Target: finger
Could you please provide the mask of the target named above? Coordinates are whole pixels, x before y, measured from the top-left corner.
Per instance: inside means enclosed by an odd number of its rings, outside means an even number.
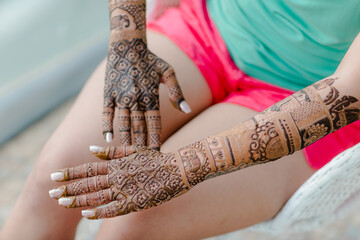
[[[161,122],[160,111],[158,110],[150,110],[145,113],[146,119],[147,131],[148,129],[147,139],[148,145],[149,147],[158,151],[160,150],[161,142]]]
[[[80,207],[97,206],[109,203],[114,200],[112,199],[113,195],[112,191],[109,187],[108,189],[100,190],[96,192],[92,193],[84,194],[85,195],[76,196],[61,198],[58,201],[59,205],[63,206],[67,208],[76,208]]]
[[[119,213],[119,209],[121,208],[120,204],[118,201],[114,201],[104,206],[101,206],[97,208],[93,209],[83,210],[82,212],[82,216],[87,218],[90,219],[100,219],[116,217],[116,216],[120,215]]]
[[[146,136],[147,132],[144,114],[142,111],[132,111],[131,114],[131,119],[133,138],[133,145],[137,145],[146,146]]]
[[[103,134],[107,142],[111,142],[113,137],[113,127],[114,111],[114,107],[112,107],[104,106],[102,116]]]
[[[56,198],[57,199],[61,197],[68,196],[72,196],[79,195],[84,193],[93,192],[104,189],[110,187],[109,182],[108,175],[99,175],[97,176],[88,178],[68,184],[60,186],[60,187],[50,190],[49,193],[50,197]]]
[[[95,162],[93,163],[89,163],[70,168],[61,169],[56,172],[51,174],[51,179],[59,182],[72,180],[82,178],[95,176],[100,175],[104,175],[108,174],[108,162]]]
[[[119,131],[120,145],[123,146],[127,146],[131,145],[131,131],[130,114],[130,110],[128,109],[119,109],[118,114]]]
[[[175,108],[182,110],[184,113],[188,113],[192,112],[190,107],[186,102],[184,98],[183,94],[177,80],[174,69],[170,66],[162,75],[162,81],[166,86],[168,90],[168,94],[170,99]]]
[[[132,146],[128,146],[108,147],[104,147],[94,146],[90,146],[90,151],[97,157],[103,160],[118,159],[132,154],[138,151],[138,146],[130,145]]]

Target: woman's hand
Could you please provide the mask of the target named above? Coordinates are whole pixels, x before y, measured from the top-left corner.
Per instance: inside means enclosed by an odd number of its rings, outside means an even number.
[[[159,108],[159,86],[161,82],[167,85],[170,100],[176,108],[181,109],[186,113],[191,110],[184,100],[183,95],[176,79],[175,72],[171,66],[148,50],[146,43],[141,39],[114,41],[109,48],[104,93],[103,130],[105,135],[113,132],[113,125],[114,109],[117,108],[119,117],[118,121],[119,129],[120,145],[127,146],[134,144],[148,146],[155,149],[159,149],[161,142],[161,124]],[[112,138],[112,135],[106,139]]]
[[[110,22],[111,31],[107,62],[104,92],[103,125],[103,133],[108,143],[112,141],[113,135],[113,122],[115,109],[118,108],[118,114],[119,136],[121,146],[128,146],[132,144],[147,146],[154,149],[159,149],[161,142],[161,124],[159,108],[159,86],[161,82],[167,86],[170,99],[174,106],[187,114],[191,111],[189,106],[185,101],[173,69],[170,65],[148,50],[146,38],[145,13],[146,4],[145,0],[136,0],[132,1],[122,0],[109,0]]]
[[[149,208],[163,203],[185,192],[189,189],[184,182],[174,153],[165,154],[148,148],[137,146],[131,146],[127,147],[114,147],[108,148],[92,147],[92,152],[101,159],[119,158],[102,162],[98,162],[85,164],[77,167],[64,169],[52,174],[52,180],[63,181],[77,180],[73,182],[59,187],[50,191],[50,196],[59,199],[59,204],[67,208],[88,207],[92,206],[97,208],[82,211],[83,216],[92,219],[109,218]]]

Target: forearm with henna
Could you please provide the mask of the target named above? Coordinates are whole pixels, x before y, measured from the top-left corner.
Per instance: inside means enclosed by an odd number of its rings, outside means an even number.
[[[284,156],[291,154],[308,146],[327,135],[359,119],[360,113],[360,103],[356,97],[342,93],[335,85],[339,79],[333,78],[326,78],[288,97],[250,119],[225,132],[205,139],[178,151],[175,156],[183,163],[183,180],[188,186],[192,186],[204,180],[254,165],[276,160]]]
[[[161,142],[161,122],[159,110],[159,86],[161,81],[167,86],[170,99],[176,108],[181,109],[181,104],[184,100],[181,90],[176,79],[174,70],[169,64],[149,51],[147,47],[146,32],[146,0],[109,0],[110,24],[111,31],[106,71],[104,94],[103,123],[103,132],[104,136],[113,136],[113,124],[115,109],[118,108],[119,137],[121,146],[127,146],[133,144],[148,146],[155,149],[159,149]]]

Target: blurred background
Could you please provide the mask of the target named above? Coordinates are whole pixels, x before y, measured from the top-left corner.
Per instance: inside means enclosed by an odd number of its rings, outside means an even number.
[[[76,95],[80,90],[94,69],[106,55],[109,35],[107,0],[54,0],[48,1],[34,0],[30,1],[22,0],[0,0],[0,192],[5,193],[0,195],[0,228],[2,227],[12,207],[44,144],[65,116],[74,101]],[[85,229],[79,231],[78,239],[89,239],[89,235],[80,235],[87,232],[89,227],[85,224]],[[90,227],[95,230],[98,224]]]
[[[108,32],[107,0],[61,0],[44,1],[38,0],[27,1],[21,0],[1,0],[0,5],[0,71],[1,75],[0,82],[0,144],[2,144],[27,126],[64,101],[78,92],[99,61],[106,56]]]
[[[0,173],[0,227],[2,227],[12,207],[44,144],[65,116],[74,101],[75,97],[94,69],[106,55],[108,40],[108,19],[107,0],[56,0],[46,1],[34,0],[30,1],[20,0],[0,0]],[[292,236],[291,239],[360,239],[360,216],[355,213],[330,226],[325,226],[305,235]],[[272,237],[268,234],[252,232],[245,230],[235,235],[225,236],[221,239],[289,239],[288,236],[278,236]],[[92,239],[99,226],[100,222],[92,222],[85,220],[80,225],[76,239]]]

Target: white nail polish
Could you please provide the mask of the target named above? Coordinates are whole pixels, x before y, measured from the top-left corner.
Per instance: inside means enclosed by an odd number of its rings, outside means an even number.
[[[55,198],[59,198],[61,196],[62,192],[60,189],[53,189],[49,191],[49,193],[50,197]]]
[[[102,152],[103,151],[103,147],[95,146],[90,146],[90,151],[94,153],[98,152]]]
[[[60,198],[58,201],[59,205],[66,206],[68,206],[72,204],[73,203],[73,199],[71,198]]]
[[[94,217],[95,216],[95,212],[92,210],[82,210],[82,216],[85,217]]]
[[[64,180],[64,173],[62,172],[55,172],[57,173],[52,173],[51,175],[51,179],[54,181],[59,181]]]
[[[189,105],[184,101],[183,100],[180,104],[180,107],[182,111],[186,113],[190,113],[191,111],[191,109]]]
[[[106,134],[106,142],[111,143],[112,142],[113,134],[109,132],[107,133]]]

